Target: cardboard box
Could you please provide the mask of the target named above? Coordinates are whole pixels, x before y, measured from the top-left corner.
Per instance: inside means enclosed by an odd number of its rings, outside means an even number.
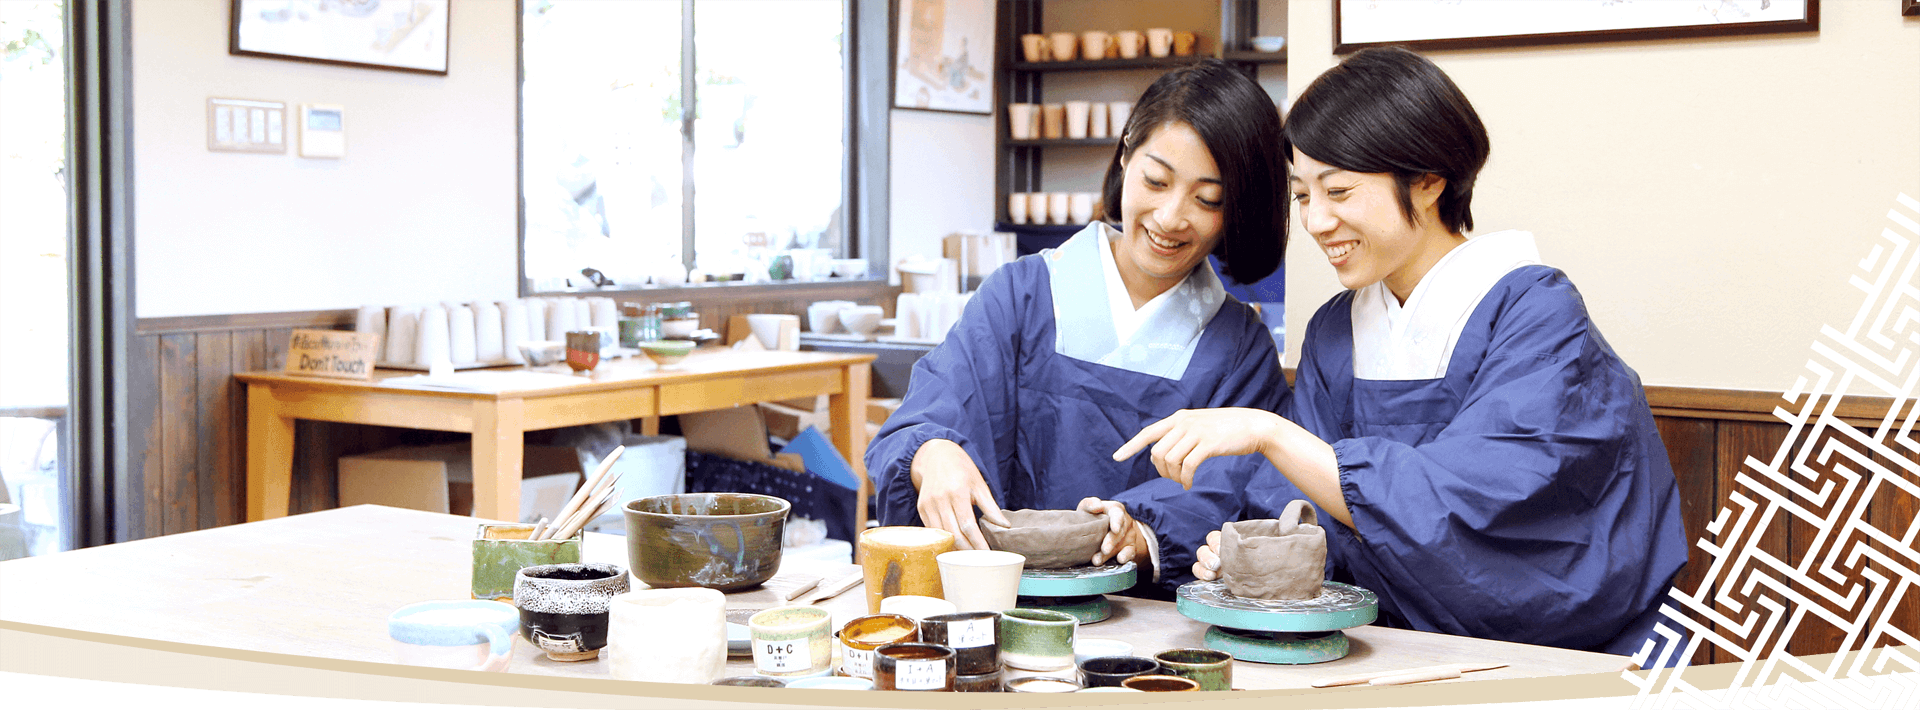
[[[399,448],[340,458],[338,470],[339,505],[344,506],[369,503],[434,512],[468,515],[472,509],[472,469],[470,444],[461,443],[432,446]],[[537,520],[540,515],[554,516],[579,484],[580,467],[573,449],[560,447],[525,446],[521,496],[522,521]]]
[[[831,431],[831,413],[824,407],[810,410],[793,407],[782,403],[770,402],[758,405],[764,420],[767,433],[773,437],[789,441],[810,426],[825,431]]]

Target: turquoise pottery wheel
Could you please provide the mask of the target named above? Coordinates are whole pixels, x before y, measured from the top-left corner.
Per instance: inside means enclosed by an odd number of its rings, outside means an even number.
[[[1136,564],[1129,562],[1122,564],[1113,564],[1062,569],[1031,569],[1023,571],[1018,593],[1020,607],[1049,609],[1070,614],[1086,625],[1110,618],[1112,612],[1111,604],[1102,594],[1130,589],[1137,581]]]
[[[1239,660],[1280,664],[1310,664],[1340,659],[1349,653],[1349,643],[1342,630],[1372,623],[1377,617],[1377,597],[1367,589],[1335,582],[1324,582],[1322,594],[1312,600],[1272,601],[1241,598],[1228,593],[1223,583],[1216,581],[1193,581],[1178,588],[1176,610],[1189,618],[1214,625],[1207,631],[1206,646],[1229,653]]]

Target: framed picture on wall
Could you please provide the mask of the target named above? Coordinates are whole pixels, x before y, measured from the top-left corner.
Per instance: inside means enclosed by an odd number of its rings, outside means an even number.
[[[1920,0],[1902,0],[1902,15],[1907,16],[1920,16]]]
[[[904,108],[984,114],[992,114],[995,43],[995,2],[991,0],[898,0],[893,106]]]
[[[1401,45],[1420,50],[1485,48],[1626,40],[1660,39],[1818,31],[1818,0],[1712,0],[1705,2],[1630,2],[1623,0],[1563,0],[1556,2],[1512,2],[1508,0],[1454,0],[1450,2],[1382,2],[1378,0],[1329,0],[1334,3],[1334,52],[1345,53],[1372,46]]]
[[[443,75],[448,73],[449,0],[331,0],[324,2],[292,0],[232,0],[229,54]]]

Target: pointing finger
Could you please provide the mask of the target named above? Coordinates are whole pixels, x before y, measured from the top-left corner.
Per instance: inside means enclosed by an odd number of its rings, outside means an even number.
[[[1158,421],[1143,429],[1112,455],[1114,461],[1123,461],[1135,455],[1142,449],[1161,438],[1173,425],[1169,417]]]

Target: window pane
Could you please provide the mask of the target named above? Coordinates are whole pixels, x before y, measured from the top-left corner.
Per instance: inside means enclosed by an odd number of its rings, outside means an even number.
[[[825,248],[834,256],[844,255],[844,122],[845,106],[843,1],[839,0],[695,0],[695,33],[698,118],[695,129],[695,220],[696,252],[701,269],[719,273],[745,270],[770,258],[768,251],[789,248]],[[765,235],[766,249],[748,246],[750,235]]]
[[[559,290],[567,277],[579,285],[581,268],[594,268],[625,284],[642,283],[663,264],[679,264],[682,250],[681,7],[680,1],[526,0],[523,22],[523,118],[526,275],[538,290]]]
[[[71,495],[64,456],[71,349],[66,320],[70,290],[67,278],[68,217],[65,49],[63,45],[63,3],[0,1],[0,107],[0,203],[0,344],[0,441],[0,559],[62,551],[72,524],[65,514]]]

